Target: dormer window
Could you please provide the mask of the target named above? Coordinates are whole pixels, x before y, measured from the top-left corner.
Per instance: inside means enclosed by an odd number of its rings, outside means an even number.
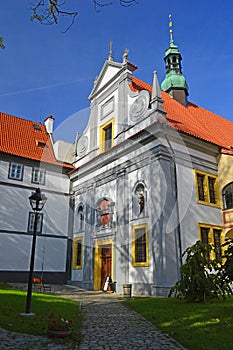
[[[34,129],[40,131],[41,131],[41,129],[40,125],[36,124],[33,124]]]
[[[43,141],[39,141],[37,140],[36,142],[38,147],[42,148],[49,147],[45,144],[47,143]]]

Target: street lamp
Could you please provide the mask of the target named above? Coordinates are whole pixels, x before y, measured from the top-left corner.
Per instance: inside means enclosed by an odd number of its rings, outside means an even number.
[[[27,292],[26,307],[25,314],[22,314],[22,316],[33,316],[35,315],[30,312],[31,304],[32,287],[34,266],[35,254],[36,238],[37,230],[38,214],[43,208],[45,204],[47,199],[45,195],[40,192],[40,188],[37,188],[35,192],[29,197],[30,204],[35,214],[34,221],[34,226],[32,243],[31,254],[30,270],[29,272],[28,287]]]

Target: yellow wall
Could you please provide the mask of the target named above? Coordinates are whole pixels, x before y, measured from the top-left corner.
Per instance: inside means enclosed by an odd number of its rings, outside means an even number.
[[[218,172],[219,188],[220,194],[222,193],[222,189],[229,183],[233,182],[233,155],[231,155],[221,154],[219,160],[218,168]]]
[[[233,182],[233,155],[221,154],[219,158],[218,170],[218,174],[219,186],[220,195],[222,198],[222,191],[225,186],[230,183]],[[233,238],[233,230],[232,228],[228,228],[226,229],[225,230],[225,236],[229,238]]]

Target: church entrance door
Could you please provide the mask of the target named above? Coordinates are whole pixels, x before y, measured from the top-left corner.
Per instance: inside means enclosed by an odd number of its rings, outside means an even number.
[[[107,276],[112,277],[112,249],[111,245],[107,245],[109,246],[105,246],[101,247],[101,253],[100,257],[101,263],[101,289],[103,289],[105,281]]]
[[[94,257],[94,290],[103,290],[104,284],[108,275],[113,281],[114,277],[113,274],[114,254],[113,245],[112,239],[108,239],[104,240],[98,240],[95,242]]]

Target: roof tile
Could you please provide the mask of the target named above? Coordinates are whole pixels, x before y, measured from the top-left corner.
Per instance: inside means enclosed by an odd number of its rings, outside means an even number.
[[[221,117],[216,114],[194,104],[189,102],[187,107],[182,105],[174,99],[167,93],[162,91],[162,97],[164,101],[164,109],[167,113],[166,117],[168,122],[177,130],[212,143],[227,149],[233,145],[233,123],[230,121]],[[130,86],[131,90],[136,92],[137,91],[146,90],[152,93],[152,86],[135,77],[134,77]]]
[[[72,169],[73,167],[72,165],[64,163],[57,161],[54,154],[52,145],[49,134],[48,134],[44,125],[20,118],[16,117],[0,112],[0,152],[30,159],[44,162],[66,167]],[[43,144],[46,147],[39,147]],[[34,128],[36,124],[38,127]]]

